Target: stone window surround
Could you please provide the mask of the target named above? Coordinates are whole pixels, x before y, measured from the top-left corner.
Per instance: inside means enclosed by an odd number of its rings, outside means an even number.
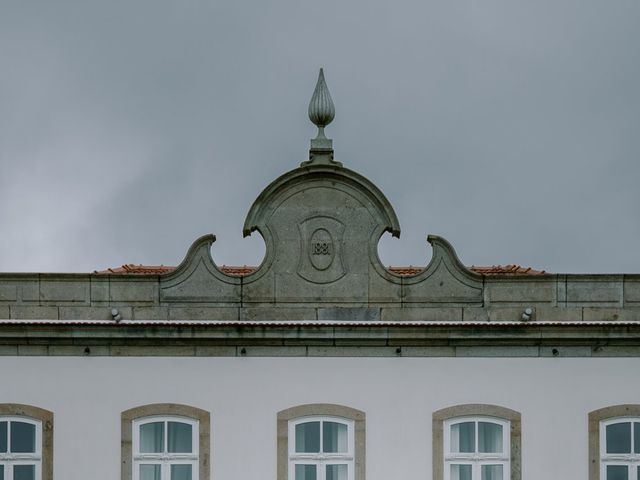
[[[199,421],[199,476],[198,480],[210,480],[210,415],[207,411],[187,405],[168,403],[160,403],[139,406],[122,412],[121,417],[121,480],[132,480],[132,431],[133,421],[140,418],[157,415],[168,416],[174,415],[191,418]]]
[[[47,410],[37,407],[23,404],[5,403],[0,403],[0,415],[21,416],[40,421],[42,425],[42,444],[41,448],[42,456],[41,462],[42,480],[53,480],[53,413]]]
[[[365,412],[341,405],[317,403],[296,406],[280,411],[277,415],[277,480],[288,480],[288,443],[289,421],[297,418],[314,415],[340,417],[354,421],[354,474],[355,480],[365,480],[366,450],[366,439]]]
[[[521,463],[521,414],[513,410],[500,406],[484,404],[463,404],[442,409],[433,413],[432,432],[433,452],[432,456],[433,480],[443,480],[444,476],[444,435],[443,429],[445,420],[467,416],[485,416],[499,418],[510,422],[510,450],[511,480],[522,480]]]
[[[640,417],[640,404],[623,404],[606,407],[590,412],[588,416],[589,446],[589,480],[600,480],[600,425],[601,421],[617,417]]]

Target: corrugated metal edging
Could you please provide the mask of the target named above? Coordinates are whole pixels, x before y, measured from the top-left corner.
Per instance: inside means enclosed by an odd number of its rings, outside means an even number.
[[[331,327],[368,328],[409,327],[440,328],[445,327],[468,328],[485,328],[489,329],[507,327],[588,327],[640,327],[640,321],[610,321],[606,322],[598,321],[552,321],[514,322],[497,321],[493,322],[441,321],[334,321],[327,320],[317,321],[226,321],[204,320],[123,320],[118,322],[111,320],[62,320],[50,319],[33,320],[1,319],[0,326],[15,326],[31,325],[58,326],[109,326],[117,328],[153,326],[176,327],[182,326],[197,327],[245,327],[276,328],[289,327],[293,328],[302,327]]]

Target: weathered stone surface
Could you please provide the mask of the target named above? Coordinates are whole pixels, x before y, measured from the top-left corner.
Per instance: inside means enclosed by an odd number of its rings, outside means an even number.
[[[257,321],[262,320],[278,321],[295,320],[316,320],[316,310],[312,308],[296,308],[282,307],[278,308],[268,307],[246,307],[240,309],[239,314],[241,320]]]
[[[640,321],[640,308],[609,308],[585,307],[583,310],[583,319],[586,321]]]
[[[567,276],[567,303],[617,303],[622,304],[623,296],[623,275],[586,276],[583,278],[573,276]]]
[[[165,307],[133,307],[133,319],[138,320],[169,320],[169,307],[163,306]]]
[[[399,304],[402,300],[402,291],[401,278],[398,276],[397,283],[391,282],[387,279],[378,275],[375,269],[371,265],[369,272],[368,300],[370,304]]]
[[[105,276],[100,277],[95,275],[90,278],[90,299],[92,303],[102,302],[109,303],[109,278]]]
[[[4,284],[0,283],[0,302],[4,302],[15,301],[17,300],[17,293],[18,289],[17,285],[12,283],[8,284]]]
[[[632,276],[625,276],[624,283],[624,303],[636,303],[640,302],[640,279],[636,275]]]
[[[19,299],[26,302],[39,301],[39,281],[37,276],[30,278],[21,280],[15,283],[18,287]]]
[[[189,249],[182,263],[173,272],[160,276],[160,301],[170,303],[213,302],[221,304],[226,303],[240,303],[241,297],[241,279],[224,274],[217,267],[213,261],[210,250],[215,239],[214,235],[206,235],[196,240]]]
[[[591,347],[587,346],[566,346],[562,345],[564,346],[547,347],[548,346],[540,347],[540,357],[589,357],[592,355],[592,351]]]
[[[353,321],[369,321],[380,320],[380,308],[370,307],[333,307],[321,308],[323,307],[317,309],[317,316],[318,320],[330,320]]]
[[[89,278],[78,280],[58,280],[50,278],[41,278],[40,283],[40,302],[47,302],[66,303],[83,302],[88,303],[90,298],[90,283]]]
[[[243,305],[255,303],[268,303],[272,304],[276,302],[275,283],[275,273],[271,271],[265,272],[257,272],[257,276],[251,275],[248,279],[243,279],[241,287],[241,295]]]
[[[580,307],[565,307],[537,306],[535,309],[535,321],[578,321],[582,320],[582,313],[583,309]]]
[[[196,346],[195,351],[195,356],[200,356],[223,357],[238,356],[238,348],[234,346]]]
[[[522,280],[515,282],[512,280],[505,280],[489,279],[485,282],[486,296],[491,303],[528,303],[551,303],[556,301],[556,281],[555,277],[532,281]]]
[[[330,303],[366,303],[368,300],[368,279],[366,275],[360,274],[351,274],[329,284],[314,284],[306,282],[289,274],[276,274],[275,281],[276,303],[291,302]]]
[[[52,306],[36,306],[28,305],[30,306],[12,305],[10,308],[10,315],[12,319],[58,319],[58,307]]]
[[[426,303],[482,303],[482,292],[481,283],[476,284],[469,281],[464,281],[454,274],[454,270],[443,259],[433,268],[433,272],[418,283],[410,284],[403,282],[402,298],[405,303],[415,302]]]
[[[113,307],[109,306],[97,307],[73,306],[61,306],[59,309],[59,318],[65,320],[112,320],[113,318],[111,312],[112,308],[117,308],[123,319],[132,319],[132,307]]]
[[[266,347],[260,347],[252,346],[250,347],[240,347],[241,355],[249,357],[258,357],[281,356],[287,357],[288,356],[307,356],[307,348],[303,346],[288,346]],[[241,352],[242,348],[244,348],[244,352]]]
[[[433,307],[429,308],[417,307],[408,307],[402,308],[386,307],[381,309],[381,319],[384,321],[462,321],[462,308],[458,307]]]
[[[534,346],[506,346],[495,345],[491,346],[458,346],[455,348],[456,356],[463,357],[535,357],[539,356],[539,348]]]
[[[5,305],[0,305],[0,319],[6,319],[10,318],[10,310],[9,306]]]
[[[173,306],[169,306],[169,320],[218,320],[222,321],[235,320],[239,319],[239,307],[215,307],[195,306],[191,307]]]
[[[125,278],[111,278],[110,285],[110,301],[115,304],[128,302],[133,304],[146,303],[158,303],[158,282],[156,278],[143,279],[137,278],[133,279]]]

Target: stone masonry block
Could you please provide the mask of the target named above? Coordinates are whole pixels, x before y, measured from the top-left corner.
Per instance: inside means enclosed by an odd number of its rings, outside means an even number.
[[[18,282],[17,287],[18,285],[19,298],[23,301],[39,301],[39,282],[37,278],[31,280],[25,280]]]
[[[169,320],[211,320],[224,321],[239,320],[239,308],[235,307],[189,307],[169,306]]]
[[[0,304],[0,319],[9,319],[10,317],[10,310],[9,306],[1,306]]]
[[[273,321],[304,320],[316,320],[316,310],[312,308],[295,308],[281,307],[277,308],[269,307],[244,307],[239,310],[240,320],[253,321],[258,321],[262,320]]]
[[[492,303],[524,303],[528,302],[539,303],[550,303],[556,301],[556,278],[543,281],[533,281],[529,282],[517,281],[487,281],[485,287],[489,301]]]
[[[617,279],[613,276],[607,276],[602,279],[578,279],[574,277],[568,277],[567,282],[567,303],[621,303],[623,296],[623,283],[621,274]]]
[[[102,307],[68,306],[61,306],[59,309],[59,318],[66,320],[112,320],[111,309],[113,308],[117,308],[124,319],[131,319],[131,307],[116,307],[106,306]]]
[[[417,307],[395,308],[391,307],[387,308],[383,307],[381,310],[381,319],[384,321],[462,321],[462,308],[456,307],[443,307],[425,308]]]
[[[109,277],[102,277],[92,276],[90,280],[90,298],[91,302],[109,302]]]
[[[16,284],[0,284],[0,302],[13,302],[17,300],[17,292],[18,288]]]
[[[45,302],[84,302],[88,303],[90,300],[90,282],[87,280],[81,280],[73,281],[41,279],[40,284],[40,301]]]
[[[141,307],[133,307],[133,320],[169,320],[169,307],[149,307],[143,306]]]
[[[609,308],[585,307],[583,310],[583,320],[588,321],[640,321],[640,308]]]
[[[539,306],[535,308],[535,321],[578,321],[582,320],[582,308],[578,307],[561,307]]]
[[[112,279],[110,283],[110,301],[115,302],[154,303],[158,301],[158,285],[157,281],[124,280],[117,280]]]
[[[636,278],[635,275],[632,277],[625,277],[624,284],[624,299],[625,303],[629,303],[640,302],[640,278]]]
[[[38,320],[47,319],[58,319],[58,307],[50,306],[12,306],[10,308],[10,314],[12,319],[40,319]]]
[[[317,308],[317,314],[318,320],[329,320],[352,321],[371,321],[380,320],[380,308],[364,307],[330,307],[326,308]]]

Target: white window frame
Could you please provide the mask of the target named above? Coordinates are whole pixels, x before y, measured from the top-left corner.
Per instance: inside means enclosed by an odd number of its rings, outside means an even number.
[[[13,480],[13,467],[16,465],[35,465],[35,480],[42,480],[42,422],[28,417],[12,415],[0,415],[0,422],[7,422],[7,446],[9,450],[10,444],[11,422],[19,422],[31,424],[35,426],[35,453],[14,453],[8,452],[4,453],[0,453],[0,465],[4,466],[4,480]]]
[[[146,464],[161,464],[161,480],[170,480],[171,476],[171,465],[183,465],[187,464],[192,466],[192,480],[199,480],[199,420],[188,417],[171,415],[154,415],[138,418],[132,421],[132,451],[133,455],[132,470],[132,480],[140,480],[139,472],[140,470],[139,466]],[[192,453],[168,453],[168,422],[178,422],[191,425],[192,429]],[[140,428],[142,425],[156,422],[164,422],[164,444],[162,453],[140,453]]]
[[[629,480],[635,480],[637,477],[637,470],[640,466],[640,453],[633,453],[634,447],[636,441],[640,442],[640,438],[634,439],[634,432],[633,423],[640,423],[640,417],[632,416],[619,416],[605,419],[600,421],[600,478],[603,480],[607,479],[606,472],[607,465],[628,466],[628,476]],[[619,423],[631,423],[631,453],[627,454],[610,454],[606,453],[606,426]]]
[[[355,443],[354,430],[354,421],[352,420],[340,417],[319,415],[312,415],[297,418],[290,420],[288,424],[288,436],[289,440],[288,445],[288,476],[289,480],[295,480],[295,465],[299,464],[310,465],[323,466],[335,464],[347,464],[347,480],[354,480],[355,476],[354,447]],[[323,444],[323,431],[322,422],[333,422],[342,424],[347,426],[347,452],[337,453],[299,453],[295,451],[296,439],[296,426],[300,424],[315,421],[321,422],[320,429],[320,447],[322,450]],[[317,468],[317,480],[325,480],[326,468]]]
[[[510,421],[500,418],[488,416],[474,416],[461,416],[448,419],[443,422],[444,480],[451,480],[451,464],[472,465],[472,480],[481,480],[481,465],[503,465],[503,480],[510,480],[511,476],[511,456]],[[503,440],[502,438],[503,453],[482,453],[478,452],[478,422],[485,422],[497,424],[502,426]],[[475,422],[475,453],[469,453],[451,452],[451,428],[453,425],[466,422]]]

